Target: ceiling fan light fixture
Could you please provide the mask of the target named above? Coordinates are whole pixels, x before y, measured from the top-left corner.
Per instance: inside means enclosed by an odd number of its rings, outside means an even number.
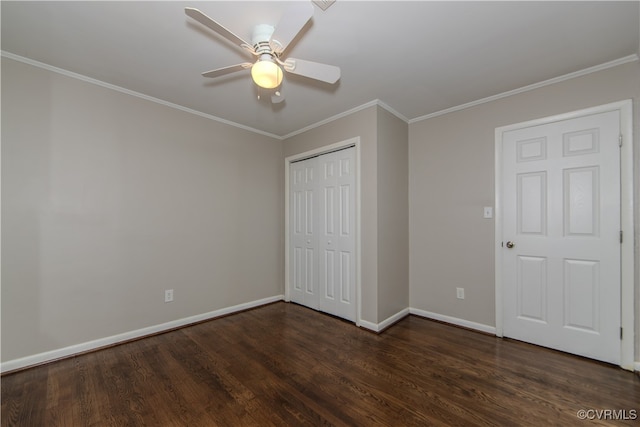
[[[274,62],[269,55],[263,55],[267,57],[261,57],[259,61],[252,66],[251,73],[252,77],[255,83],[259,86],[266,89],[272,89],[277,87],[281,84],[283,77],[282,70],[279,65]]]

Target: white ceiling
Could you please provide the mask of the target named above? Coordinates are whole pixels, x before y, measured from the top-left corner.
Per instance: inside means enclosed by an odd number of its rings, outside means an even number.
[[[616,60],[639,54],[640,14],[638,1],[616,2],[500,2],[352,1],[338,0],[326,12],[314,5],[314,16],[288,50],[287,56],[340,66],[342,79],[334,86],[287,74],[282,88],[287,100],[280,105],[258,100],[248,70],[213,80],[201,77],[201,72],[251,60],[242,50],[184,15],[184,6],[196,7],[242,37],[250,40],[252,27],[260,23],[276,25],[288,2],[201,1],[83,2],[1,2],[1,43],[6,56],[16,55],[53,66],[270,134],[284,136],[377,99],[409,120]]]

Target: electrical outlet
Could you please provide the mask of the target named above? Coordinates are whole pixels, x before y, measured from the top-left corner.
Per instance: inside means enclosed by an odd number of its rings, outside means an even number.
[[[169,290],[165,290],[165,303],[172,302],[174,298],[173,291],[174,293],[173,289],[167,289]]]
[[[456,288],[456,294],[458,299],[463,299],[465,298],[464,293],[464,288]]]

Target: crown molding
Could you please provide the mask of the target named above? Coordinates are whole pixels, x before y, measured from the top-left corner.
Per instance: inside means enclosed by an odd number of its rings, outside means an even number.
[[[384,109],[406,123],[411,124],[450,113],[458,111],[550,85],[629,63],[640,61],[638,54],[634,54],[581,70],[505,92],[414,118],[409,119],[387,104],[377,98],[373,100],[305,127],[284,135],[278,135],[250,127],[157,98],[153,97],[60,68],[24,57],[5,51],[0,51],[1,56],[86,82],[133,96],[224,124],[265,136],[279,140],[284,140],[371,107],[378,106]]]
[[[363,110],[371,107],[377,105],[377,100],[374,100],[353,108],[320,121],[282,136],[282,139],[285,140],[292,137],[308,131],[326,124],[350,115]]]
[[[601,64],[553,78],[509,91],[442,110],[408,120],[408,123],[411,124],[450,113],[462,110],[511,96],[575,78],[611,68],[640,60],[639,54],[634,54]]]
[[[406,123],[410,120],[382,101],[378,99],[375,99],[366,103],[353,108],[320,121],[300,129],[287,134],[281,138],[285,140],[292,137],[337,120],[348,116],[355,113],[374,106],[378,106],[384,109]]]
[[[164,100],[147,95],[80,74],[31,59],[24,57],[5,51],[0,51],[2,57],[10,59],[30,65],[72,78],[109,89],[132,96],[195,115],[224,124],[279,140],[283,139],[282,137],[268,132],[253,128],[208,114]]]

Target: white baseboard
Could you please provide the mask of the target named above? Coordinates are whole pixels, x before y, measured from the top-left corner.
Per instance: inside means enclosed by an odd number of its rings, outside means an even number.
[[[409,308],[406,308],[391,316],[378,324],[378,331],[381,331],[387,328],[410,314]]]
[[[374,332],[378,332],[379,331],[378,326],[378,324],[372,322],[364,321],[366,320],[361,320],[356,324],[359,326],[365,329],[367,329]]]
[[[160,324],[91,341],[16,359],[0,363],[0,372],[3,373],[36,365],[46,362],[101,348],[122,342],[146,336],[203,321],[245,310],[274,302],[284,300],[284,295],[279,295],[270,297],[233,306]]]
[[[640,373],[640,361],[636,361],[634,364],[634,370],[636,373]]]
[[[379,332],[383,330],[405,317],[410,314],[409,309],[410,308],[406,308],[393,315],[381,322],[376,324],[376,323],[360,320],[359,326],[375,332]]]
[[[444,322],[463,327],[476,330],[487,333],[495,335],[496,333],[496,327],[470,321],[463,319],[435,313],[427,311],[414,308],[409,309],[410,314],[412,314],[423,317]]]

